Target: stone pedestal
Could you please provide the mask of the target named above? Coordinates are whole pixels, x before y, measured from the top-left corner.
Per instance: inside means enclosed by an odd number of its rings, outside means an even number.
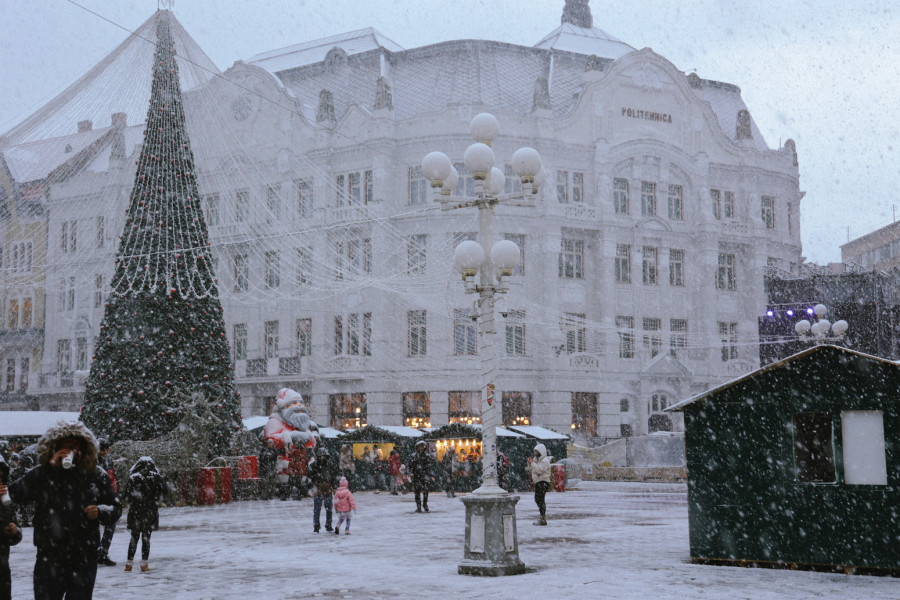
[[[476,492],[461,499],[466,508],[466,524],[464,558],[458,567],[458,574],[485,576],[513,575],[525,573],[525,566],[519,558],[517,536],[515,506],[520,497],[504,493],[496,494],[480,494]]]

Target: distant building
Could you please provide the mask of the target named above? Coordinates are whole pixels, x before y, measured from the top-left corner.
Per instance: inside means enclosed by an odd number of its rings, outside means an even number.
[[[843,263],[852,264],[868,269],[875,269],[886,271],[896,268],[900,268],[900,222],[895,222],[841,245],[841,259]]]
[[[523,251],[523,264],[509,279],[509,317],[500,322],[497,391],[506,425],[538,423],[592,442],[682,427],[664,408],[759,366],[758,317],[766,305],[765,268],[796,272],[801,259],[799,166],[793,140],[772,150],[755,125],[737,86],[687,74],[650,49],[637,50],[593,26],[585,3],[544,38],[531,47],[493,41],[457,40],[406,50],[371,28],[306,42],[239,61],[221,75],[176,21],[175,37],[181,62],[186,116],[245,416],[264,413],[279,387],[292,386],[311,400],[313,417],[322,425],[434,425],[480,421],[478,334],[467,295],[450,269],[454,247],[477,232],[475,211],[440,212],[418,167],[428,151],[444,150],[459,168],[458,193],[472,192],[474,180],[462,164],[471,117],[492,111],[502,126],[493,147],[511,192],[518,186],[508,161],[516,148],[530,144],[543,155],[543,183],[534,208],[500,207],[494,221],[495,237],[514,240]],[[102,314],[147,108],[135,78],[148,71],[152,19],[99,66],[7,135],[2,157],[18,168],[33,159],[29,144],[47,144],[43,160],[63,166],[66,145],[86,159],[59,171],[43,198],[47,230],[46,315],[40,366],[34,363],[28,393],[46,403],[77,408],[82,383],[72,375],[87,367]],[[74,133],[76,122],[90,119],[99,126]],[[78,231],[77,249],[67,241]]]

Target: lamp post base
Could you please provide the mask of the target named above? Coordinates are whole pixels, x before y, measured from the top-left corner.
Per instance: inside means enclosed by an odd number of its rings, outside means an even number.
[[[481,576],[499,576],[523,574],[526,570],[524,563],[519,559],[516,524],[515,506],[520,497],[503,493],[498,494],[472,494],[461,499],[466,508],[466,525],[464,559],[458,566],[458,574]]]

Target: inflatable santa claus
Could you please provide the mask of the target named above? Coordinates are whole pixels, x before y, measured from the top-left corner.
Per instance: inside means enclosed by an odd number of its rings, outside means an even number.
[[[310,427],[315,425],[311,420],[301,394],[289,388],[282,388],[277,394],[272,412],[263,430],[263,441],[272,439],[277,449],[288,452],[294,447],[316,448],[316,437]]]

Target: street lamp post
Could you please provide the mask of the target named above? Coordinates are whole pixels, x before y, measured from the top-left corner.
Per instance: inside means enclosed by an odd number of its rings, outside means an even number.
[[[479,113],[470,122],[470,131],[476,141],[464,153],[465,167],[474,174],[475,196],[455,196],[458,174],[447,156],[440,152],[431,152],[423,158],[422,169],[444,211],[472,207],[478,208],[479,222],[478,241],[465,240],[456,247],[453,261],[454,269],[460,273],[467,293],[478,294],[473,315],[480,323],[480,336],[482,411],[482,450],[483,480],[481,486],[462,500],[466,507],[466,529],[464,557],[458,568],[459,574],[482,575],[510,575],[524,573],[525,567],[518,555],[515,510],[519,497],[508,493],[497,484],[497,456],[496,427],[502,424],[502,403],[495,384],[497,365],[497,339],[495,310],[506,316],[505,304],[500,296],[509,290],[503,278],[510,276],[521,259],[521,251],[515,243],[509,240],[493,241],[493,207],[498,204],[533,206],[538,189],[535,178],[542,169],[540,154],[532,148],[521,148],[512,155],[512,166],[521,183],[521,192],[504,194],[505,177],[502,171],[494,166],[495,160],[490,144],[499,133],[499,124],[493,114]]]

